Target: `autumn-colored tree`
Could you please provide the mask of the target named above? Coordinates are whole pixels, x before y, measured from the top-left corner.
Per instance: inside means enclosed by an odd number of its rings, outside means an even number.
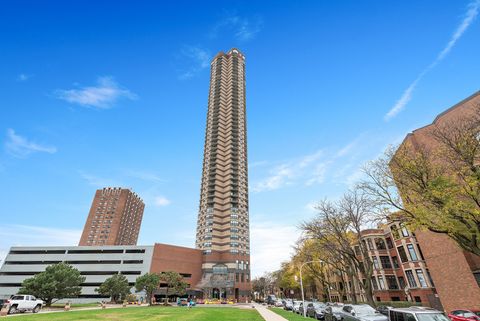
[[[358,187],[375,200],[379,217],[387,217],[392,211],[396,211],[409,227],[414,230],[418,228],[448,235],[465,251],[480,255],[480,118],[475,115],[437,126],[428,134],[435,147],[418,144],[406,141],[397,148],[391,147],[386,150],[383,156],[367,164],[364,170],[367,178],[360,182]]]

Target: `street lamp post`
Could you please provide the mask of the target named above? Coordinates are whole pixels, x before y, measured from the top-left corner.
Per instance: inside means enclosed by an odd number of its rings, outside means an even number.
[[[300,267],[300,282],[302,298],[303,316],[305,319],[306,315],[306,310],[305,303],[303,286],[302,269],[305,264],[313,263],[317,262],[321,263],[325,263],[321,260],[311,260],[313,261],[308,261],[303,263]]]

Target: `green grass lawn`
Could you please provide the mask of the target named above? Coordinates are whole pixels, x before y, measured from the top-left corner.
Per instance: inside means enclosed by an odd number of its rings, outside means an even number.
[[[93,321],[97,320],[128,321],[148,321],[159,320],[164,321],[168,320],[183,321],[257,321],[264,321],[255,309],[242,309],[230,307],[215,308],[213,307],[196,307],[189,309],[185,307],[133,307],[131,308],[124,308],[99,310],[79,311],[39,314],[33,315],[29,313],[21,316],[16,316],[11,319],[13,321],[27,320],[38,321],[61,321],[86,320]]]
[[[290,321],[296,321],[315,320],[311,318],[305,318],[301,315],[291,312],[293,311],[288,311],[281,308],[270,308],[271,310],[280,315],[286,319]]]

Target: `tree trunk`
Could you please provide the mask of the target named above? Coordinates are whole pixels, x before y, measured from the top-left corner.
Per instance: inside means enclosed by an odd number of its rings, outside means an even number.
[[[52,303],[53,299],[51,298],[46,299],[44,300],[45,302],[46,307],[50,307]]]
[[[373,307],[375,308],[376,306],[376,304],[373,297],[373,294],[371,282],[370,280],[366,280],[364,287],[365,295],[367,299],[367,303]]]

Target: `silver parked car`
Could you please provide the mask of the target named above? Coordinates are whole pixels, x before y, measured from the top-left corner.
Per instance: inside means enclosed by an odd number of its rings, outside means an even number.
[[[302,303],[302,301],[294,301],[293,304],[292,312],[297,313],[298,315],[300,306]]]
[[[291,311],[293,308],[293,300],[291,299],[286,299],[284,305],[284,309],[288,311]]]
[[[396,308],[389,310],[389,315],[390,321],[449,321],[449,318],[446,317],[445,314],[440,311],[432,309],[428,309],[420,307],[411,307],[409,308]]]
[[[373,308],[366,304],[361,304],[359,305],[347,305],[343,306],[342,311],[342,320],[345,321],[388,321],[388,317],[379,313]]]
[[[324,320],[327,321],[338,321],[342,320],[342,306],[336,305],[329,305],[331,306],[327,306],[324,311]]]

